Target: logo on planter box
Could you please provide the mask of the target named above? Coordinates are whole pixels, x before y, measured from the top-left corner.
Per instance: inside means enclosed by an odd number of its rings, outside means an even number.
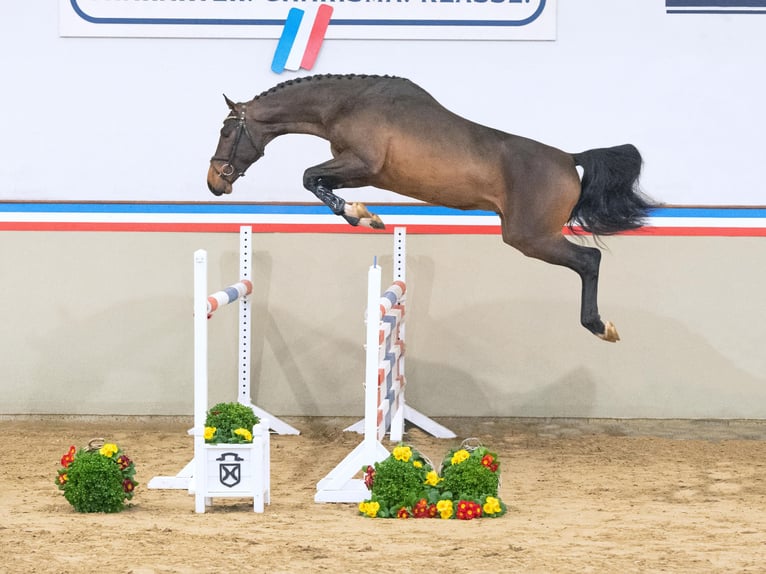
[[[227,487],[232,488],[238,485],[241,480],[241,464],[245,459],[240,457],[234,452],[223,453],[220,457],[216,459],[216,462],[220,462],[219,467],[219,480],[221,484]]]

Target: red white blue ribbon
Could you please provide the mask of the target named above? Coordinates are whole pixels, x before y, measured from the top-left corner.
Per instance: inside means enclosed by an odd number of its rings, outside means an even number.
[[[306,17],[304,10],[297,8],[291,8],[288,15],[272,61],[271,69],[276,73],[281,73],[286,69],[292,71],[301,69],[312,70],[327,30],[333,10],[332,6],[323,3],[318,8],[312,20]]]

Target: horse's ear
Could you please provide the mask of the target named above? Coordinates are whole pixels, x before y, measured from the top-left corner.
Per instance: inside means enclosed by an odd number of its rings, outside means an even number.
[[[228,107],[233,111],[236,111],[236,103],[235,103],[232,101],[224,94],[224,98]]]

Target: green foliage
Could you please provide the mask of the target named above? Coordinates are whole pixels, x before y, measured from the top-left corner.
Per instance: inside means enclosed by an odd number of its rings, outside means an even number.
[[[372,491],[372,499],[382,504],[380,513],[382,517],[388,510],[394,510],[394,514],[402,506],[409,506],[415,503],[424,489],[421,474],[412,464],[390,458],[375,464],[376,472],[376,478]]]
[[[488,496],[496,497],[499,484],[499,475],[496,465],[494,471],[489,468],[486,457],[492,457],[492,461],[496,461],[496,456],[489,452],[482,446],[469,453],[468,457],[457,463],[452,462],[454,454],[448,455],[444,460],[442,473],[443,481],[441,486],[444,493],[454,500],[463,500],[482,501]]]
[[[448,452],[442,463],[441,475],[434,471],[426,460],[414,449],[405,445],[400,445],[393,449],[392,454],[385,460],[363,469],[365,484],[371,492],[371,497],[358,506],[360,514],[370,517],[393,518],[432,518],[468,520],[484,516],[499,517],[507,512],[507,507],[498,496],[500,464],[496,454],[481,446],[466,445],[467,440],[461,448]]]
[[[78,512],[117,512],[123,509],[125,501],[132,499],[137,483],[134,478],[135,474],[135,464],[115,443],[103,443],[103,439],[93,439],[87,449],[77,450],[73,445],[60,459],[61,466],[57,472],[56,483],[59,489],[63,491],[65,497]],[[101,443],[101,447],[92,445],[96,442]]]
[[[96,450],[92,451],[79,451],[72,462],[66,470],[66,482],[63,486],[64,496],[77,512],[96,512],[113,513],[123,510],[125,501],[132,492],[126,493],[123,483],[125,479],[119,466],[113,458],[104,456]]]
[[[385,460],[374,464],[375,471],[371,492],[371,500],[380,503],[379,517],[394,517],[401,508],[414,506],[419,499],[428,497],[429,489],[425,482],[427,472],[432,469],[417,452],[407,447],[399,447]]]
[[[246,429],[249,433],[255,425],[259,423],[259,419],[250,407],[235,402],[231,403],[220,403],[210,408],[207,414],[205,425],[207,427],[216,429],[211,439],[206,438],[206,442],[211,443],[239,443],[252,442],[252,436],[250,441],[244,437],[233,432],[238,429]]]

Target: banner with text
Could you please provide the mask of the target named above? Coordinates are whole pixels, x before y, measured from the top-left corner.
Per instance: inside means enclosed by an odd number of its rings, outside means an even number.
[[[324,3],[333,7],[333,13],[325,38],[347,39],[548,40],[556,40],[556,0],[151,0],[59,0],[60,18],[60,35],[66,37],[121,37],[280,38],[290,8],[314,8]]]

